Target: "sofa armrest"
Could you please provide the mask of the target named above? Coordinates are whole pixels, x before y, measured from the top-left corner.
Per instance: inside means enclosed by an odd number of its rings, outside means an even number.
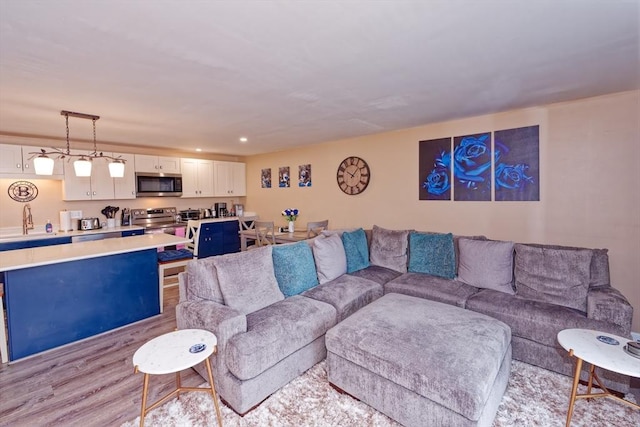
[[[177,325],[179,329],[183,329],[194,328],[207,330],[215,334],[217,338],[219,350],[223,351],[229,339],[239,333],[247,332],[247,323],[245,315],[224,305],[211,301],[204,301],[187,301],[179,303],[176,307],[176,315]]]
[[[632,319],[633,315],[633,308],[625,297],[616,289],[610,286],[605,286],[589,289],[587,296],[587,317],[593,319],[613,323],[622,327],[629,334],[631,330]]]

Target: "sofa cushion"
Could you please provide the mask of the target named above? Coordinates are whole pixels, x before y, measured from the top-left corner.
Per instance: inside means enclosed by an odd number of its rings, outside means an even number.
[[[515,294],[512,284],[513,280],[513,261],[514,243],[505,241],[476,240],[461,238],[458,242],[460,256],[459,261],[457,280],[478,288],[492,289],[511,294]]]
[[[347,269],[347,261],[343,243],[340,235],[335,234],[326,236],[322,234],[313,241],[313,254],[315,261],[318,279],[320,284],[326,283],[346,273]]]
[[[303,293],[303,296],[324,302],[330,304],[336,309],[338,322],[343,320],[364,306],[377,299],[383,295],[383,287],[379,284],[369,280],[345,274],[330,282],[315,287]]]
[[[453,238],[452,233],[444,234],[435,234],[429,233],[411,232],[409,238],[410,254],[408,271],[414,273],[423,273],[450,279],[454,279],[456,265]]]
[[[362,228],[361,228],[351,232],[343,232],[341,236],[346,255],[347,263],[347,272],[350,273],[370,266],[368,245],[365,232]]]
[[[213,301],[220,304],[224,304],[224,300],[218,280],[216,268],[212,258],[191,260],[186,267],[187,282],[186,291],[187,300],[206,300]]]
[[[278,286],[274,271],[271,246],[266,246],[248,251],[213,257],[213,261],[217,271],[221,290],[226,305],[244,314],[253,312],[285,298]]]
[[[279,288],[286,297],[296,295],[317,285],[318,281],[313,254],[308,243],[304,241],[291,244],[277,245],[272,248],[273,267]]]
[[[488,315],[502,321],[510,326],[514,337],[522,338],[551,347],[559,347],[557,340],[557,335],[560,330],[571,328],[593,329],[625,336],[624,328],[608,322],[589,319],[582,313],[574,309],[559,305],[525,299],[515,295],[511,295],[501,292],[487,289],[483,289],[469,298],[466,305],[467,309]]]
[[[384,293],[398,293],[435,301],[457,306],[465,309],[466,302],[469,297],[478,291],[478,289],[462,282],[429,275],[420,273],[406,273],[384,285]]]
[[[554,245],[542,244],[528,243],[525,245],[539,248],[573,250],[590,250],[592,253],[592,258],[590,266],[590,281],[589,288],[595,288],[610,285],[610,275],[608,253],[608,249],[592,249],[588,248]]]
[[[515,244],[515,271],[516,293],[524,298],[565,306],[585,312],[587,304],[587,294],[589,286],[592,251],[587,249],[553,249],[519,244]]]
[[[255,377],[282,360],[325,334],[328,329],[335,325],[336,311],[331,305],[298,295],[275,303],[262,309],[247,315],[247,332],[239,334],[230,339],[226,349],[227,368],[240,380],[247,380]]]
[[[374,281],[379,284],[382,285],[402,275],[402,274],[394,270],[389,269],[384,267],[373,265],[371,265],[368,267],[348,274],[358,277]]]
[[[403,273],[407,272],[407,251],[409,230],[388,230],[374,225],[372,231],[372,237],[370,249],[370,260],[371,264],[381,266]]]

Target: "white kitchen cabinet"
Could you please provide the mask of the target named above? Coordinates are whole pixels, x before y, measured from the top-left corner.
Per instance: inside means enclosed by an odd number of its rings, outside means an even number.
[[[177,157],[169,157],[146,155],[141,155],[135,154],[135,172],[164,173],[180,173],[180,167],[181,159]]]
[[[136,184],[134,162],[134,154],[113,153],[113,157],[119,157],[125,161],[125,167],[124,176],[121,178],[113,178],[114,186],[114,199],[136,199]]]
[[[214,161],[214,182],[215,196],[232,196],[237,197],[246,195],[246,163],[221,161]]]
[[[214,196],[214,161],[209,160],[181,158],[182,189],[182,198],[203,197],[210,197]]]
[[[114,187],[114,178],[110,177],[108,166],[109,161],[102,159],[94,159],[92,163],[91,177],[77,177],[75,174],[73,163],[78,158],[73,158],[68,162],[64,162],[63,200],[69,201],[74,200],[111,200],[115,198]],[[80,151],[73,151],[74,154],[80,154]]]
[[[64,173],[63,166],[63,160],[56,157],[58,156],[48,156],[54,159],[54,168],[52,176],[36,175],[33,163],[33,159],[37,156],[31,153],[40,152],[41,148],[51,152],[51,149],[47,146],[40,147],[12,145],[8,144],[0,144],[0,176],[12,176],[24,178],[38,179],[62,179]]]

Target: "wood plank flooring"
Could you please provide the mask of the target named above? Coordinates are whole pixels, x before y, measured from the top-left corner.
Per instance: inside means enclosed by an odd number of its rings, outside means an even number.
[[[164,312],[160,315],[106,334],[60,348],[17,362],[0,366],[0,426],[117,426],[138,416],[140,409],[143,376],[133,372],[132,357],[136,350],[148,340],[176,328],[175,309],[178,299],[178,287],[164,289]],[[175,384],[175,374],[150,377],[149,402],[153,402],[160,396],[172,390]],[[182,372],[183,385],[195,386],[205,382],[193,369]]]

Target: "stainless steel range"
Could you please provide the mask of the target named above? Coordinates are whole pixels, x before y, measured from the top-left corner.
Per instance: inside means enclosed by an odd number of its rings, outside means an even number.
[[[180,217],[176,208],[174,207],[167,207],[163,208],[141,209],[131,209],[131,225],[144,227],[147,234],[163,232],[169,234],[176,234],[176,228],[185,228],[185,223],[180,223]]]

